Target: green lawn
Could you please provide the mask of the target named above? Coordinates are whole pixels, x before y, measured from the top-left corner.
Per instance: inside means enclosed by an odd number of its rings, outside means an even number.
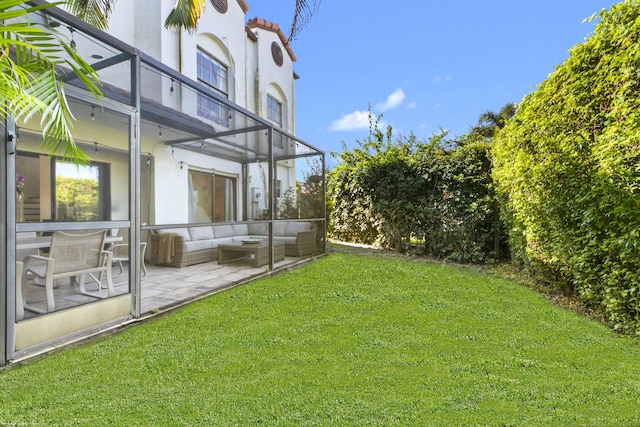
[[[640,347],[637,340],[613,335],[605,326],[549,303],[544,297],[526,287],[465,268],[407,260],[403,258],[335,253],[301,268],[220,293],[119,333],[0,373],[0,425],[247,426],[439,426],[457,425],[520,426],[627,426],[640,425]]]

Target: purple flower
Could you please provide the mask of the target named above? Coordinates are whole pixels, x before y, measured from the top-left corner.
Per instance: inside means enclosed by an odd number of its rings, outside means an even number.
[[[19,194],[21,194],[21,190],[20,190],[25,184],[25,176],[24,176],[17,174],[16,175],[16,188]]]

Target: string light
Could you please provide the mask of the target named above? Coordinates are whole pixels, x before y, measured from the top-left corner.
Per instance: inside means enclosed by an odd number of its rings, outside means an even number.
[[[160,125],[159,126],[159,131],[158,135],[159,139],[162,139],[163,137],[162,133],[162,129]]]
[[[169,92],[170,96],[173,96],[175,91],[174,86],[174,80],[172,77],[171,82],[171,86]]]
[[[77,51],[77,47],[76,43],[74,39],[74,31],[75,31],[72,27],[68,27],[69,30],[71,35],[71,39],[70,46],[72,50]]]
[[[95,114],[94,112],[95,106],[92,106],[92,109],[91,113],[90,118],[93,122],[95,119]]]

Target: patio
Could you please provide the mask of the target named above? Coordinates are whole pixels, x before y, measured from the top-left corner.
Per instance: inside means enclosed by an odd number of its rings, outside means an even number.
[[[260,39],[247,34],[241,14],[233,50],[218,51],[210,33],[182,41],[185,65],[151,55],[56,8],[29,15],[39,26],[74,38],[78,51],[88,56],[101,81],[102,98],[98,102],[73,71],[61,70],[70,111],[77,119],[72,130],[76,145],[91,158],[89,163],[77,166],[60,156],[49,153],[41,144],[43,127],[36,122],[8,121],[3,129],[7,142],[12,138],[14,150],[0,155],[3,166],[1,192],[7,203],[3,253],[0,264],[6,275],[6,327],[0,345],[0,365],[45,346],[65,344],[70,337],[97,332],[122,319],[135,320],[217,291],[305,262],[308,252],[280,260],[280,251],[266,265],[256,268],[248,259],[221,265],[216,261],[180,268],[155,266],[147,262],[148,274],[142,277],[142,252],[133,250],[127,255],[132,273],[114,277],[114,292],[101,291],[105,299],[84,295],[65,277],[54,291],[55,306],[51,313],[20,312],[15,284],[16,271],[24,258],[17,240],[20,233],[48,236],[56,232],[89,232],[106,229],[125,234],[133,249],[147,242],[147,257],[153,252],[149,235],[165,229],[215,227],[249,222],[266,224],[263,240],[276,241],[278,224],[286,221],[313,222],[318,233],[313,257],[324,252],[326,229],[324,152],[295,136],[292,63],[282,68],[271,62],[260,64],[248,62],[245,67],[229,68],[234,91],[245,92],[245,84],[251,84],[250,99],[234,93],[222,94],[204,83],[196,57],[212,51],[232,63],[234,58],[245,58],[245,49],[270,51],[275,35],[267,31]],[[27,301],[36,308],[47,308],[45,288],[30,284],[25,289]],[[269,119],[267,107],[270,98],[280,99],[278,120]],[[209,243],[194,238],[192,252],[211,250],[199,246]],[[87,291],[96,290],[96,283],[86,283]],[[265,255],[261,251],[259,263],[264,263]]]
[[[310,258],[285,257],[286,258],[275,263],[273,271],[269,270],[268,266],[254,267],[251,259],[243,259],[222,265],[216,261],[178,268],[154,265],[147,265],[147,275],[142,279],[141,310],[143,315],[165,310],[203,296],[262,277],[305,262]],[[66,280],[60,287],[55,289],[56,310],[63,310],[100,300],[79,293],[77,285],[71,285]],[[125,263],[125,272],[117,277],[121,270],[115,264],[113,268],[115,296],[126,294],[128,290],[128,265]],[[27,300],[36,307],[46,307],[44,287],[31,284],[27,288]],[[26,310],[24,319],[29,319],[40,315]],[[88,281],[87,289],[96,289],[96,283]]]

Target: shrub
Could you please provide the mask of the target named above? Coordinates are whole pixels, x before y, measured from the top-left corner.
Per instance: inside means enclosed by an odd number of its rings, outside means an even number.
[[[497,136],[494,147],[494,174],[503,208],[503,216],[510,229],[510,242],[514,258],[528,268],[540,279],[557,283],[567,292],[577,292],[585,303],[600,310],[616,329],[631,333],[640,333],[640,302],[638,298],[640,263],[640,83],[637,72],[640,67],[640,6],[634,1],[625,1],[600,14],[600,21],[589,39],[571,50],[570,58],[518,106],[516,116]]]
[[[489,155],[489,143],[484,139],[464,137],[456,141],[445,140],[446,133],[435,135],[427,142],[418,141],[414,136],[393,138],[392,127],[387,127],[385,134],[377,128],[377,121],[371,120],[370,134],[367,140],[359,142],[358,147],[351,151],[346,150],[337,156],[341,163],[329,174],[328,198],[332,200],[330,219],[332,236],[341,240],[378,245],[400,251],[418,247],[427,255],[467,262],[480,262],[495,258],[500,252],[500,221],[492,183]]]

